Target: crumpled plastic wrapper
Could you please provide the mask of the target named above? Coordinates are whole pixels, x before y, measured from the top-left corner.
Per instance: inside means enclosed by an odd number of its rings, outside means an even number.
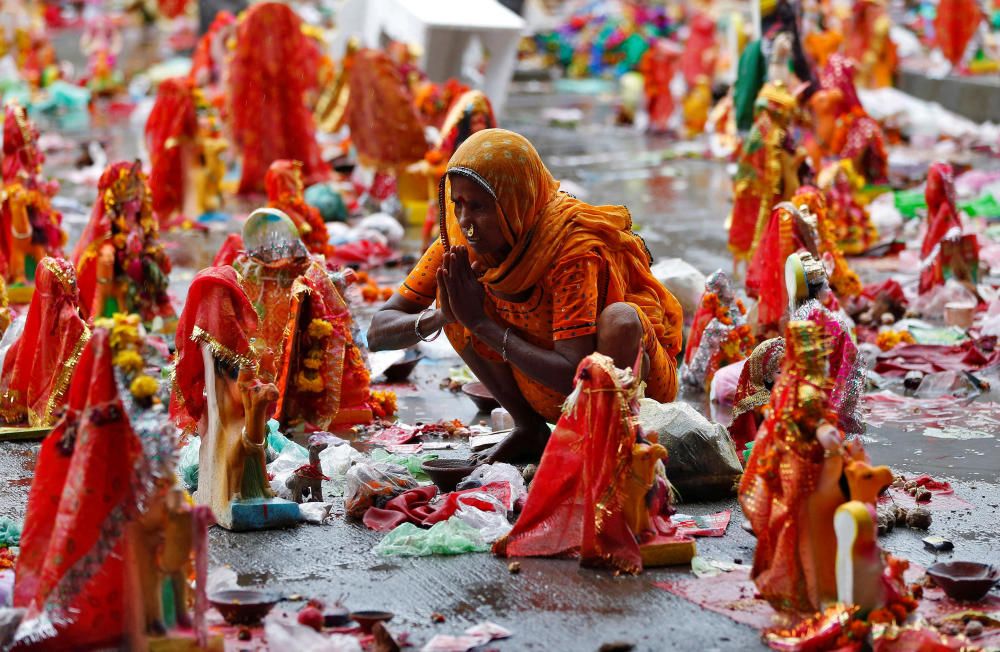
[[[389,500],[406,491],[417,487],[418,483],[404,467],[392,464],[380,463],[361,463],[350,468],[346,475],[344,498],[345,509],[348,516],[359,519],[363,517],[365,512],[372,506],[383,507]]]
[[[700,498],[709,499],[732,495],[742,470],[735,446],[726,428],[720,424],[710,422],[690,405],[678,402],[663,404],[647,398],[640,400],[639,424],[647,435],[657,434],[659,443],[668,450],[669,456],[666,466],[667,478],[677,490],[682,500]]]
[[[273,612],[264,619],[264,628],[269,650],[294,650],[298,652],[364,652],[359,642],[355,636],[341,634],[323,634],[307,626],[299,624],[294,618],[284,617],[278,612]]]

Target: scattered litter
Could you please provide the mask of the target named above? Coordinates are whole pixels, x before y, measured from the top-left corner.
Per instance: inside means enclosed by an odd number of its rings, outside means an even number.
[[[360,519],[370,507],[383,505],[394,497],[404,492],[417,487],[418,483],[404,467],[395,464],[381,463],[361,463],[350,468],[346,475],[344,500],[347,516]]]
[[[264,619],[264,629],[269,648],[275,650],[296,650],[300,652],[362,652],[363,648],[355,636],[339,634],[322,634],[307,626],[301,624],[291,619],[273,612]]]
[[[716,537],[724,536],[731,518],[731,510],[725,510],[717,513],[697,516],[681,514],[676,514],[671,517],[671,522],[678,527],[678,534],[685,536]]]
[[[942,439],[967,440],[980,439],[992,439],[994,436],[989,433],[977,430],[962,428],[955,426],[948,426],[950,427],[940,428],[935,427],[925,429],[922,434],[928,437],[932,437]]]
[[[453,518],[439,523],[426,530],[422,529],[411,523],[404,523],[387,534],[375,547],[375,553],[385,556],[407,556],[454,555],[475,552],[488,552],[491,546],[483,541],[478,531],[472,528],[457,518]]]
[[[712,577],[744,567],[742,565],[724,561],[711,559],[699,556],[695,556],[691,562],[691,568],[692,572],[696,577],[701,578]]]
[[[464,652],[483,645],[492,641],[512,637],[512,632],[501,626],[490,622],[485,622],[466,629],[464,635],[456,636],[441,634],[436,635],[422,648],[422,652]]]
[[[303,521],[317,525],[332,524],[334,521],[333,505],[331,503],[315,502],[302,502],[299,507],[300,513]]]

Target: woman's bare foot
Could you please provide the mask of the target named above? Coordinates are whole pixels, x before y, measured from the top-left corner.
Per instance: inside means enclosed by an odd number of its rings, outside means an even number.
[[[526,426],[516,425],[509,435],[500,442],[492,447],[473,456],[478,463],[490,464],[495,462],[518,463],[537,463],[545,449],[550,433],[549,426],[542,421]]]

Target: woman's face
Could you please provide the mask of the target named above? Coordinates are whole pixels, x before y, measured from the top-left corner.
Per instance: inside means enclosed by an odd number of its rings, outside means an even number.
[[[469,245],[478,256],[490,261],[503,261],[510,249],[501,232],[497,205],[492,196],[474,180],[454,173],[450,176],[451,198],[455,208],[455,215]]]

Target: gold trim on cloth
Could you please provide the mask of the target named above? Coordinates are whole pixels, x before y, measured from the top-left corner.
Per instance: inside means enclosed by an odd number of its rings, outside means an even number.
[[[48,426],[54,424],[53,413],[57,405],[62,399],[69,386],[73,373],[85,346],[91,338],[91,331],[86,327],[77,342],[70,357],[63,364],[62,369],[49,395],[43,415],[39,420],[36,414],[29,413],[29,422],[33,427]]]
[[[236,365],[240,367],[257,367],[257,362],[251,357],[236,353],[216,340],[212,335],[197,326],[194,326],[190,339],[195,342],[208,346],[214,357],[222,360],[227,363]]]

